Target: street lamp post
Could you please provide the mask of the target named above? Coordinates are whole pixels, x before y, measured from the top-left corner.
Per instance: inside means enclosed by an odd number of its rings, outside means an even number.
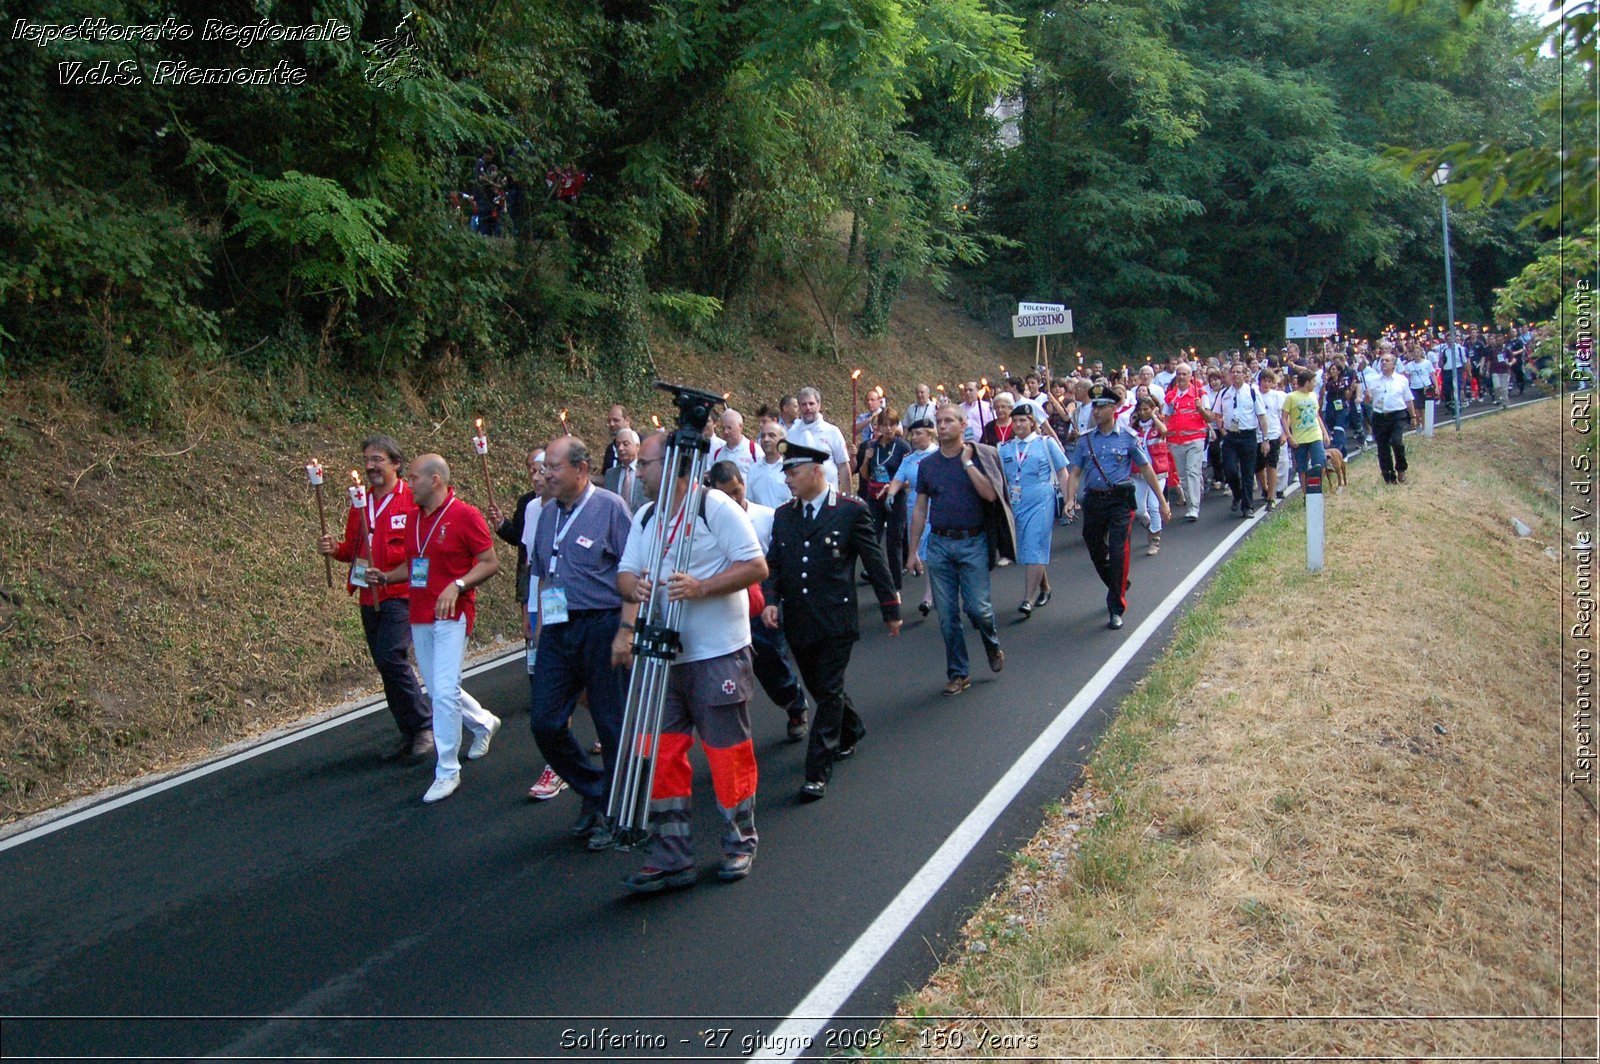
[[[1454,363],[1453,374],[1453,405],[1455,428],[1459,435],[1461,428],[1462,379],[1461,372],[1464,351],[1459,350],[1453,298],[1453,277],[1448,222],[1448,202],[1443,193],[1443,188],[1449,180],[1450,167],[1449,163],[1443,163],[1431,174],[1431,180],[1435,187],[1440,189],[1442,227],[1447,295],[1447,315],[1450,322],[1449,337],[1449,356]]]

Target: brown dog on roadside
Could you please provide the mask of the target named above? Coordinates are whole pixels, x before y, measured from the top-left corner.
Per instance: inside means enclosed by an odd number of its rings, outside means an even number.
[[[1346,465],[1342,452],[1336,448],[1328,447],[1325,451],[1325,461],[1324,484],[1325,490],[1331,487],[1335,494],[1339,488],[1347,486],[1347,478]]]

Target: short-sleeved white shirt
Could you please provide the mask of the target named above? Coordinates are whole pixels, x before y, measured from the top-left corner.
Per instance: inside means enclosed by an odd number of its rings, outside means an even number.
[[[745,471],[746,495],[748,500],[774,509],[786,502],[792,497],[782,470],[782,461],[767,463],[764,458]]]
[[[706,489],[703,515],[693,521],[688,574],[698,580],[708,580],[737,562],[765,557],[753,523],[744,510],[724,493],[715,489]],[[679,633],[683,647],[676,662],[693,662],[727,655],[751,644],[748,592],[742,588],[730,594],[684,602]],[[649,558],[656,521],[654,504],[642,506],[634,516],[618,571],[650,576],[660,593],[665,595],[663,558]],[[682,514],[669,519],[668,533],[673,539],[684,532]]]
[[[851,457],[844,435],[840,429],[819,416],[815,422],[807,423],[803,419],[796,421],[787,431],[788,440],[797,444],[828,452],[833,460],[823,465],[828,485],[838,487],[838,463],[847,463]]]
[[[1269,441],[1280,439],[1282,435],[1282,414],[1287,394],[1280,390],[1262,390],[1260,394],[1261,401],[1265,408],[1267,427],[1267,433],[1265,439]]]

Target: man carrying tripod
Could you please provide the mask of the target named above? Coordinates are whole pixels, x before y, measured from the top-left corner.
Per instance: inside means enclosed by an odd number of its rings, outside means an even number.
[[[633,660],[633,636],[641,605],[655,595],[683,604],[677,630],[679,648],[668,669],[658,735],[635,732],[647,747],[654,738],[654,775],[648,799],[652,834],[644,848],[646,865],[623,880],[625,889],[639,894],[689,886],[698,878],[693,859],[690,747],[697,732],[704,747],[724,825],[719,878],[731,882],[748,876],[758,841],[754,821],[757,770],[747,706],[754,689],[748,588],[768,576],[765,556],[748,515],[725,494],[713,489],[691,490],[692,452],[676,454],[671,512],[658,514],[669,451],[667,433],[654,433],[642,442],[637,465],[649,501],[635,514],[618,571],[618,587],[624,601],[622,623],[612,646],[613,662],[620,667]],[[688,537],[687,563],[671,565],[681,550],[680,537]],[[656,529],[665,529],[664,548],[657,546]]]

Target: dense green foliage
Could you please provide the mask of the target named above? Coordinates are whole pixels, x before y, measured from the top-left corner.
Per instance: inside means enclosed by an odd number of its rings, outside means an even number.
[[[0,40],[0,247],[0,367],[61,366],[93,383],[107,405],[140,420],[158,420],[173,363],[225,361],[270,382],[294,366],[338,367],[350,380],[551,357],[625,391],[648,379],[654,321],[718,339],[717,322],[779,285],[807,294],[825,347],[881,332],[905,281],[962,279],[998,313],[1014,298],[1066,300],[1090,341],[1143,344],[1276,331],[1284,314],[1332,309],[1358,329],[1411,317],[1436,297],[1442,270],[1436,194],[1384,159],[1385,148],[1477,138],[1536,148],[1554,139],[1562,116],[1536,107],[1552,91],[1554,62],[1517,54],[1536,31],[1497,2],[1463,15],[1452,0],[1421,0],[1404,12],[1382,0],[773,0],[494,0],[42,0],[28,14],[39,25],[103,16],[115,24],[346,24],[351,38],[307,43],[188,41]],[[1537,236],[1516,228],[1523,209],[1503,205],[1454,217],[1460,317],[1485,317],[1491,290],[1533,257]],[[474,188],[474,162],[485,145],[522,189],[497,240],[470,232],[450,193]],[[304,68],[301,83],[260,86],[162,84],[159,63],[178,59],[200,67]],[[69,84],[66,63],[100,64],[144,79],[136,85]],[[1004,148],[990,104],[999,96],[1020,102],[1020,145]],[[589,175],[576,201],[550,195],[545,173],[569,169]]]
[[[1068,302],[1079,319],[1111,339],[1142,345],[1171,340],[1278,336],[1287,314],[1337,311],[1344,326],[1366,331],[1423,318],[1429,303],[1443,303],[1439,200],[1432,188],[1389,163],[1384,148],[1474,135],[1541,144],[1558,136],[1556,122],[1535,116],[1535,101],[1553,84],[1554,64],[1517,57],[1536,28],[1498,3],[1463,16],[1450,0],[1428,0],[1409,12],[1391,11],[1387,0],[1335,0],[1309,5],[1282,0],[1109,0],[1080,4],[1041,3],[1030,15],[1037,64],[1024,83],[1020,147],[990,158],[984,199],[999,231],[1026,244],[1002,262],[1005,287],[1019,297]],[[1537,237],[1515,230],[1520,211],[1505,206],[1452,218],[1459,318],[1485,320],[1491,290],[1530,258]]]

